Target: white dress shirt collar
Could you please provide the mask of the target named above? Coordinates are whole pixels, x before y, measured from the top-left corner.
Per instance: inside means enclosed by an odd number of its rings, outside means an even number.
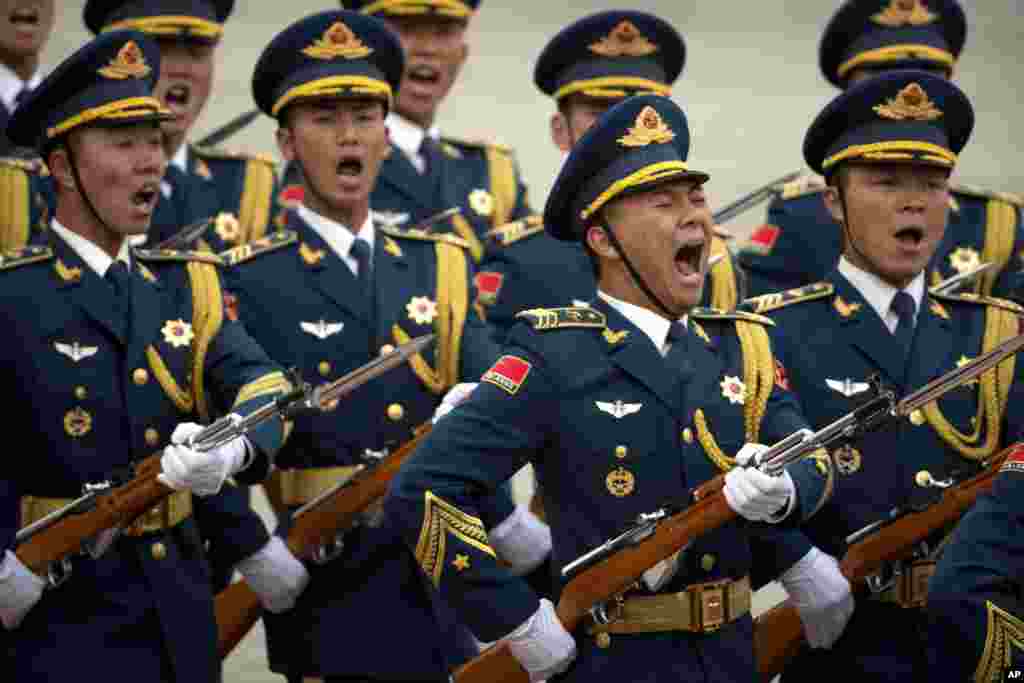
[[[345,226],[315,212],[304,205],[300,205],[296,210],[300,218],[306,222],[327,244],[332,251],[348,265],[353,274],[358,275],[358,263],[351,253],[351,248],[356,237],[363,239],[369,244],[372,254],[374,245],[374,227],[372,219],[372,212],[368,212],[367,217],[356,236]]]
[[[617,299],[599,289],[596,294],[609,305],[625,317],[644,333],[652,342],[663,356],[667,352],[666,344],[671,324],[669,320],[654,312],[636,305]],[[683,316],[680,320],[685,327],[687,324],[687,316]]]
[[[426,130],[395,112],[390,112],[386,118],[386,124],[388,128],[391,142],[407,156],[421,174],[425,168],[425,162],[420,153],[420,147],[425,136],[429,136],[435,141],[440,139],[440,131],[436,125],[432,126]]]
[[[839,261],[838,270],[860,293],[878,314],[891,332],[895,330],[899,318],[891,309],[891,302],[899,290],[872,273],[865,271],[842,256]],[[920,311],[925,292],[925,276],[922,270],[903,291],[911,295],[915,304],[915,324]]]
[[[42,79],[41,69],[37,69],[36,73],[26,82],[22,80],[7,64],[0,63],[0,100],[9,113],[13,113],[15,106],[15,99],[19,92],[26,86],[31,89],[36,88]]]
[[[178,149],[170,160],[170,164],[174,165],[184,172],[188,172],[188,145],[183,143]]]
[[[51,227],[56,234],[67,243],[70,248],[77,253],[88,266],[102,278],[114,261],[107,253],[94,243],[60,224],[55,217],[51,222]],[[131,256],[128,238],[122,244],[116,259],[122,261],[131,271]]]

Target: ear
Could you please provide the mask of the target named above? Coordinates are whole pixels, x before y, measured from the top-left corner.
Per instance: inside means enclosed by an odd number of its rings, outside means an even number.
[[[458,69],[457,73],[462,69],[468,58],[470,51],[470,47],[468,41],[463,40],[460,46],[456,59],[457,69]]]
[[[279,150],[283,159],[287,162],[294,161],[295,157],[294,134],[290,128],[281,123],[277,129],[275,135]]]
[[[842,203],[839,198],[839,192],[837,186],[828,186],[825,191],[823,197],[826,207],[833,218],[838,223],[843,224],[845,218]]]
[[[67,150],[63,145],[59,145],[51,151],[47,160],[47,166],[51,176],[59,187],[67,191],[73,190],[76,184],[74,175],[68,155]]]
[[[586,228],[585,237],[587,244],[594,252],[600,258],[612,260],[616,260],[621,258],[617,250],[614,246],[609,238],[608,232],[609,228],[598,223],[594,223]]]
[[[570,152],[572,145],[569,122],[565,116],[561,111],[557,111],[551,115],[550,124],[550,129],[552,141],[559,150],[563,152]]]

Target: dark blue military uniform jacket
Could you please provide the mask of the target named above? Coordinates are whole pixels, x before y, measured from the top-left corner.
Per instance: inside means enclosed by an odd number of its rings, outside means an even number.
[[[980,497],[959,523],[930,581],[928,606],[930,674],[933,680],[996,682],[1015,680],[1007,674],[1015,671],[1017,678],[1024,675],[1024,598],[1020,589],[1024,576],[1024,457],[1019,448],[1008,456],[994,482],[991,493]]]
[[[210,227],[194,245],[219,251],[242,244],[265,235],[278,211],[274,161],[261,155],[249,156],[189,145],[187,158],[188,173],[170,163],[164,180],[173,188],[170,198],[161,194],[147,239],[147,245],[154,245],[176,234],[183,228],[205,218],[214,219]]]
[[[540,216],[530,216],[525,219],[494,228],[487,233],[484,255],[476,280],[479,302],[488,322],[500,337],[514,324],[516,313],[530,308],[567,306],[593,298],[596,287],[592,265],[582,244],[557,240],[545,231]],[[743,282],[731,252],[722,238],[715,236],[712,241],[711,256],[722,255],[721,260],[710,269],[701,302],[702,306],[731,310],[743,298]]]
[[[828,211],[822,198],[823,182],[819,177],[805,177],[787,185],[770,205],[766,224],[757,229],[738,259],[749,277],[749,294],[753,296],[795,288],[822,280],[836,265],[841,251],[841,229]],[[933,260],[931,284],[969,269],[983,261],[996,263],[997,267],[978,278],[966,291],[1009,298],[1019,297],[1023,284],[1021,252],[1024,247],[1024,228],[1021,223],[1020,208],[1024,200],[1013,195],[987,192],[965,186],[954,185],[946,232]]]
[[[429,157],[426,173],[420,174],[403,151],[393,144],[391,154],[384,162],[371,197],[371,204],[376,211],[408,216],[403,223],[407,228],[432,215],[453,207],[460,207],[460,214],[435,227],[436,231],[450,230],[468,242],[473,261],[479,262],[483,255],[485,235],[490,229],[527,216],[531,211],[528,204],[526,188],[521,179],[510,150],[499,145],[448,138],[441,138],[438,154]]]
[[[130,326],[126,330],[116,321],[113,290],[69,247],[50,231],[50,244],[7,254],[0,266],[0,316],[13,337],[0,353],[0,376],[14,400],[8,405],[9,424],[17,426],[19,447],[28,457],[0,482],[0,548],[12,548],[16,530],[30,520],[19,519],[19,507],[28,500],[78,497],[85,483],[101,481],[164,446],[177,423],[203,420],[233,410],[244,415],[284,391],[288,385],[280,371],[236,322],[224,318],[215,255],[134,252]],[[76,559],[70,580],[45,595],[11,636],[14,655],[11,680],[60,680],[81,677],[83,662],[116,666],[141,680],[214,681],[219,671],[209,574],[190,519],[171,530],[122,538],[100,560]],[[275,419],[249,435],[259,454],[270,457],[280,444],[283,426]],[[220,543],[250,542],[232,537],[233,530],[226,524],[214,532]],[[266,472],[266,457],[252,473]],[[209,504],[196,496],[193,508]]]
[[[812,428],[819,429],[862,403],[869,376],[876,373],[900,398],[1017,332],[1018,314],[1024,311],[1011,302],[984,298],[926,295],[920,307],[908,361],[899,355],[891,334],[873,308],[837,270],[823,281],[797,290],[757,297],[741,307],[767,315],[777,323],[771,330],[776,352],[789,373],[789,382]],[[1023,384],[1019,381],[1022,365],[1013,359],[1003,362],[998,376],[955,390],[898,423],[889,423],[846,448],[833,449],[836,474],[833,499],[795,536],[794,544],[809,541],[834,557],[843,557],[848,535],[888,516],[892,509],[928,503],[934,493],[915,484],[915,475],[925,469],[936,479],[969,477],[979,470],[978,459],[1019,438],[1022,424],[1018,408]],[[871,672],[882,680],[920,676],[924,665],[919,610],[902,610],[890,604],[862,603],[835,648],[814,655],[857,663],[862,673]],[[808,663],[808,676],[822,666]]]
[[[411,438],[413,429],[430,419],[444,392],[454,382],[476,380],[497,354],[469,301],[471,269],[463,241],[450,235],[407,234],[397,229],[377,228],[374,241],[372,299],[359,294],[353,272],[297,213],[289,211],[289,229],[227,252],[226,258],[236,264],[229,275],[241,319],[270,355],[287,367],[295,367],[313,385],[336,379],[407,339],[434,332],[444,341],[362,387],[330,413],[298,418],[288,444],[276,461],[281,468],[298,470],[359,465],[366,450],[393,449]],[[439,678],[469,655],[467,633],[457,631],[451,612],[428,591],[411,556],[391,528],[363,525],[346,533],[344,554],[313,574],[314,579],[294,609],[283,615],[266,618],[273,671],[402,680]],[[500,523],[513,509],[507,493],[489,500],[490,521]],[[338,633],[345,633],[345,647],[338,647]],[[401,643],[401,656],[395,657],[395,643]]]
[[[774,442],[805,425],[792,396],[776,385],[777,373],[765,338],[752,357],[742,353],[737,328],[745,326],[744,335],[764,334],[763,323],[712,312],[692,313],[682,358],[662,357],[645,333],[599,298],[588,307],[550,309],[521,314],[530,322],[513,326],[504,353],[467,400],[437,424],[425,443],[395,480],[385,504],[425,571],[483,640],[497,640],[525,621],[537,608],[537,597],[496,565],[473,502],[479,492],[496,486],[529,460],[544,483],[547,518],[553,532],[553,566],[560,568],[604,542],[642,513],[651,512],[668,503],[686,503],[692,489],[730,467],[730,458],[748,441]],[[577,634],[579,656],[564,681],[751,680],[754,673],[751,619],[748,614],[709,636],[680,632],[612,637],[611,647],[600,649],[592,638]],[[696,541],[684,552],[679,571],[663,592],[674,592],[689,584],[748,575],[751,560],[746,525],[736,520]],[[826,464],[800,463],[822,494],[832,474]]]

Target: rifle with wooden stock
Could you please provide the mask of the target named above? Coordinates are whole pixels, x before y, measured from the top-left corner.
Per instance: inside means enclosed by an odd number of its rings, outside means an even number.
[[[608,622],[608,605],[638,584],[643,572],[684,548],[695,539],[720,527],[737,517],[722,493],[725,475],[719,475],[693,491],[694,503],[687,507],[670,505],[650,513],[640,515],[633,526],[563,568],[562,578],[571,578],[562,591],[555,611],[565,629],[571,633],[588,616],[600,623]],[[905,417],[955,388],[966,384],[1024,347],[1024,334],[1018,334],[990,351],[930,382],[897,402],[892,391],[882,388],[877,378],[871,378],[871,394],[862,405],[814,433],[806,428],[795,432],[752,459],[752,465],[773,476],[780,476],[786,466],[822,448],[851,442],[868,432]],[[529,676],[514,657],[504,641],[499,641],[455,671],[452,677],[456,683],[529,683]],[[795,616],[797,633],[802,633],[799,618]]]
[[[339,536],[356,522],[359,515],[385,494],[392,479],[399,469],[431,431],[432,424],[428,422],[416,427],[413,437],[396,450],[370,466],[360,465],[355,473],[322,493],[296,511],[284,542],[296,557],[322,562]],[[262,615],[262,608],[257,595],[243,579],[230,585],[215,597],[215,611],[218,628],[218,647],[221,658],[226,657],[245,636]]]
[[[84,495],[18,531],[15,540],[15,554],[30,570],[47,579],[48,586],[55,587],[69,576],[71,556],[84,552],[95,558],[100,556],[111,546],[121,530],[175,491],[156,478],[162,472],[160,452],[145,459],[134,468],[132,478],[125,483],[107,482],[86,486]],[[404,362],[410,356],[428,345],[434,334],[419,337],[332,382],[313,387],[300,381],[295,382],[293,390],[243,417],[227,415],[206,426],[190,440],[189,446],[200,451],[211,450],[274,418],[289,420],[304,412],[324,410],[365,383]]]
[[[855,533],[848,540],[851,544],[839,565],[841,572],[858,593],[864,589],[866,579],[882,570],[887,563],[907,558],[924,539],[958,520],[979,496],[991,488],[1001,465],[1012,450],[1022,448],[1021,444],[1016,444],[992,456],[984,465],[984,470],[973,477],[956,484],[946,481],[935,481],[927,470],[923,470],[916,475],[917,485],[944,488],[942,495],[936,502],[922,509],[894,510],[890,516]],[[800,652],[806,642],[799,614],[794,606],[786,600],[755,619],[755,650],[762,680],[766,683],[782,672],[786,664]]]

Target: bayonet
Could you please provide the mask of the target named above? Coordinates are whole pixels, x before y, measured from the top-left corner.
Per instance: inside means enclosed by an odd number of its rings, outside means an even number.
[[[713,214],[713,220],[715,224],[722,224],[734,218],[744,212],[764,202],[775,193],[780,191],[782,186],[800,176],[802,171],[798,170],[780,177],[746,195],[741,197]]]

